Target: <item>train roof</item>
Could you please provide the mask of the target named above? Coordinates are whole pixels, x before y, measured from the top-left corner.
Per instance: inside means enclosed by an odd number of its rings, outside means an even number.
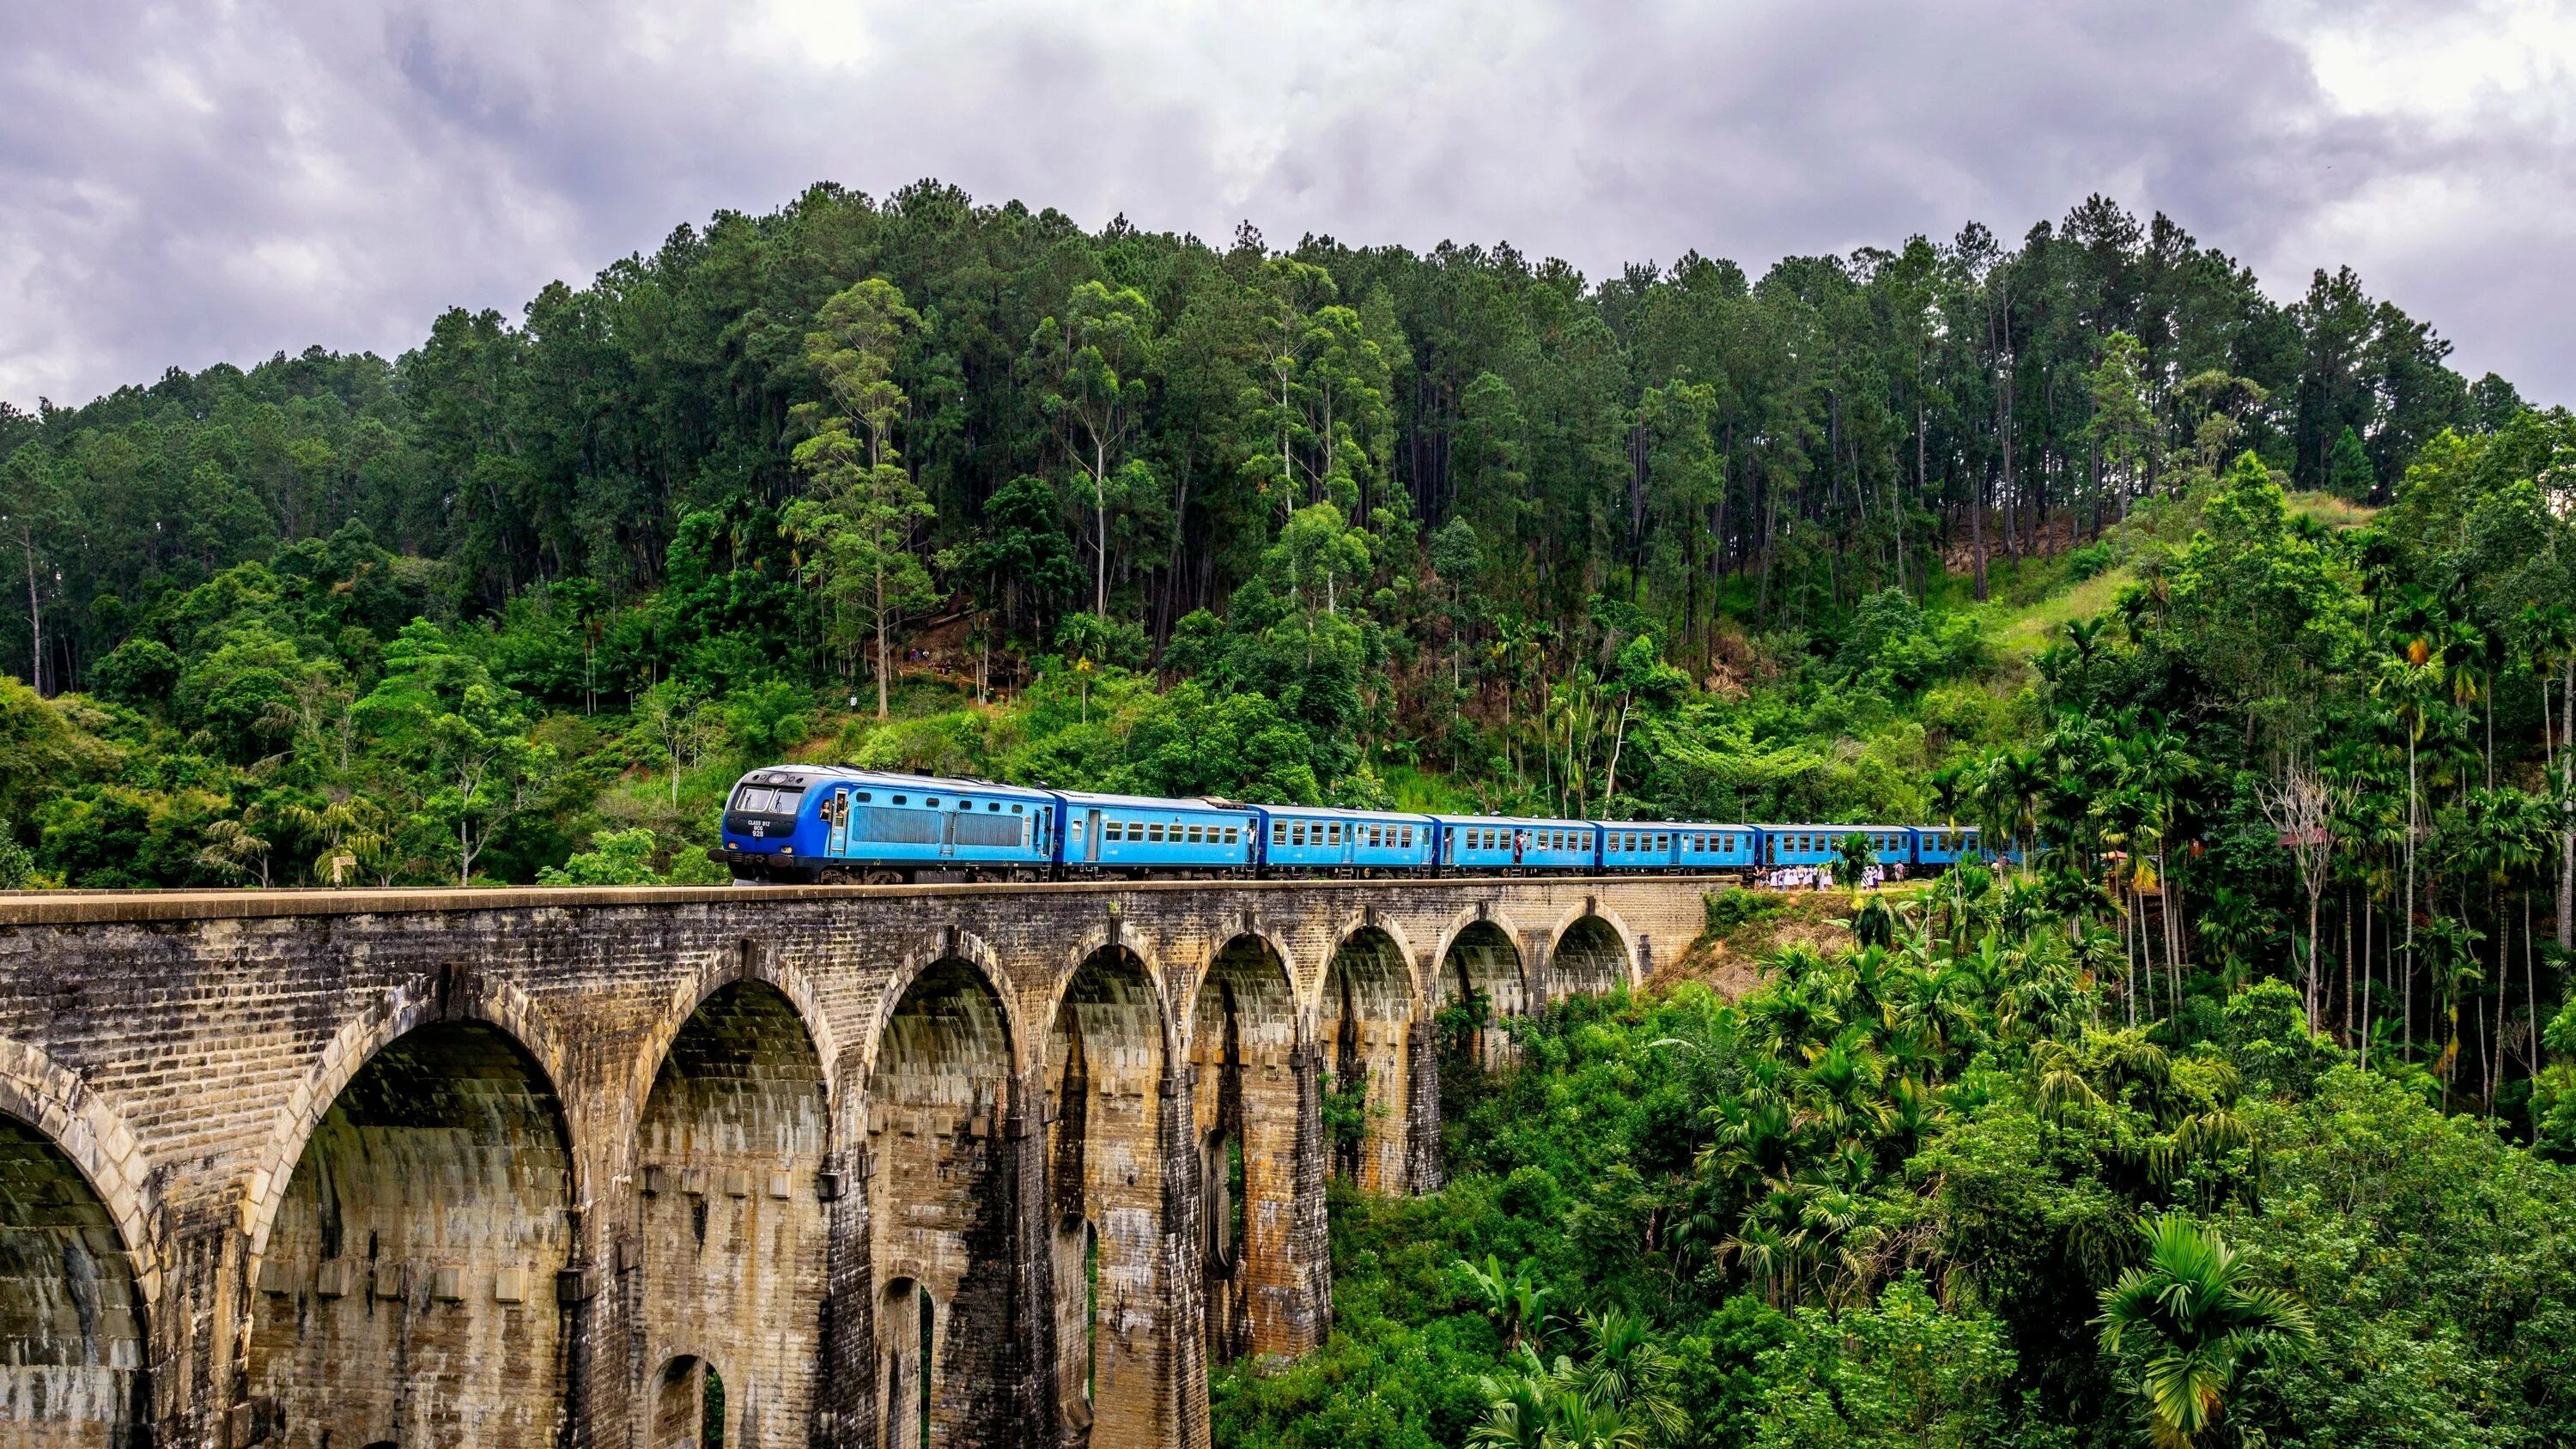
[[[1705,831],[1709,830],[1744,831],[1765,828],[1749,824],[1735,822],[1682,821],[1607,821],[1593,822],[1612,829],[1651,828],[1679,831]]]
[[[1438,818],[1421,813],[1369,810],[1322,806],[1251,804],[1242,807],[1262,812],[1303,817],[1360,820],[1379,822],[1422,824]]]
[[[1813,822],[1809,823],[1790,823],[1759,826],[1762,830],[1775,833],[1792,831],[1856,833],[1881,830],[1913,830],[1921,827],[1890,823]]]
[[[822,781],[889,789],[910,789],[948,793],[973,793],[1034,800],[1050,799],[1050,791],[977,779],[861,769],[849,766],[818,764],[782,764],[750,772],[743,779],[753,783],[776,783],[766,777],[791,777],[805,783]]]
[[[1103,806],[1147,810],[1208,810],[1235,813],[1248,813],[1247,807],[1230,802],[1221,802],[1201,797],[1146,797],[1109,793],[1066,790],[1045,792],[1060,796],[1069,803],[1090,806]]]
[[[1445,825],[1474,826],[1504,825],[1543,828],[1592,828],[1593,822],[1569,818],[1538,818],[1477,815],[1437,815],[1429,817]]]

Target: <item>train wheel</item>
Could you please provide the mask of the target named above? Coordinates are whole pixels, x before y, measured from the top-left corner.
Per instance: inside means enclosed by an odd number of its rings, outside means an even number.
[[[888,869],[871,869],[864,874],[863,883],[871,885],[890,885],[902,883],[902,876],[900,872]]]

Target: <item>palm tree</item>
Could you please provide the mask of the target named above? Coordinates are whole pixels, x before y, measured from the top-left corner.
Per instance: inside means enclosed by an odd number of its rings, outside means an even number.
[[[2179,1213],[2169,1213],[2140,1225],[2147,1249],[2147,1263],[2128,1268],[2100,1298],[2102,1313],[2095,1319],[2104,1352],[2116,1355],[2132,1343],[2146,1353],[2138,1384],[2150,1437],[2162,1449],[2192,1449],[2209,1441],[2241,1369],[2260,1359],[2304,1351],[2314,1340],[2305,1308],[2279,1290],[2244,1283],[2248,1268],[2215,1232],[2204,1232]]]
[[[1582,1325],[1589,1344],[1585,1364],[1573,1374],[1572,1383],[1584,1401],[1596,1411],[1609,1411],[1625,1426],[1641,1432],[1645,1438],[1661,1443],[1680,1435],[1688,1418],[1670,1393],[1678,1361],[1654,1336],[1643,1321],[1614,1309],[1584,1316]]]

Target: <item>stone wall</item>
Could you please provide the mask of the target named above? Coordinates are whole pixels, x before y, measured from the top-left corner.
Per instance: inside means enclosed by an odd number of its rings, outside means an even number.
[[[1503,1014],[1641,977],[1698,931],[1702,882],[1601,880],[27,896],[0,908],[0,1439],[37,1445],[636,1446],[699,1442],[713,1414],[730,1445],[945,1445],[1206,1445],[1208,1363],[1303,1353],[1330,1323],[1323,1183],[1336,1170],[1379,1192],[1438,1186],[1435,1011],[1469,985]],[[1361,1131],[1327,1124],[1323,1092],[1362,1083]]]

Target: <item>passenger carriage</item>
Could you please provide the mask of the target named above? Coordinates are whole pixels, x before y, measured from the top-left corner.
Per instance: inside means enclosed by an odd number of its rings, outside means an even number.
[[[1447,871],[1466,873],[1498,871],[1589,871],[1599,868],[1599,826],[1579,820],[1444,815],[1433,817],[1440,830],[1438,866]]]
[[[1255,861],[1259,816],[1252,808],[1203,800],[1177,800],[1082,792],[1050,792],[1061,804],[1062,863],[1070,875],[1190,874],[1248,871]]]
[[[1879,824],[1799,824],[1761,827],[1761,865],[1765,867],[1802,866],[1829,866],[1838,863],[1841,840],[1855,833],[1870,837],[1874,861],[1883,867],[1915,864],[1913,827]]]
[[[1601,837],[1600,868],[1605,871],[1658,871],[1672,873],[1749,870],[1755,865],[1757,829],[1751,825],[1696,822],[1604,822],[1595,822]]]
[[[2018,850],[2010,845],[2000,851],[1988,850],[1982,844],[1979,827],[1952,824],[1944,826],[1917,827],[1919,863],[1927,869],[1947,869],[1964,860],[1975,860],[1991,864],[1999,859],[2019,860]]]
[[[1600,838],[1599,868],[1605,871],[1662,871],[1674,868],[1677,862],[1677,829],[1670,822],[1593,822]]]
[[[1736,823],[1679,823],[1673,827],[1676,833],[1676,864],[1686,872],[1747,872],[1756,866],[1758,830],[1752,825]]]
[[[1339,810],[1316,807],[1247,806],[1261,823],[1259,862],[1265,875],[1370,874],[1425,870],[1433,861],[1435,819],[1428,816],[1389,812]]]

